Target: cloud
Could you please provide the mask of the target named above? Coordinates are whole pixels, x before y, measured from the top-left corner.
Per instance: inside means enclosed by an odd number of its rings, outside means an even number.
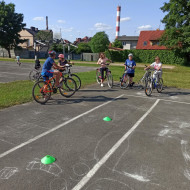
[[[67,33],[68,31],[68,33],[73,31],[75,29],[72,27],[68,27],[70,28],[63,27],[59,25],[51,25],[50,28],[55,32],[60,32],[60,28],[62,33],[63,32]]]
[[[34,17],[33,20],[36,21],[43,21],[44,19],[44,17]]]
[[[95,30],[99,31],[110,30],[113,28],[109,25],[102,23],[96,23],[94,26]]]
[[[66,23],[66,21],[64,20],[59,20],[56,22],[61,23]]]
[[[148,30],[152,29],[152,26],[150,25],[141,25],[143,26],[138,27],[139,32],[140,31],[144,30]]]
[[[132,19],[129,17],[123,17],[125,18],[121,18],[121,22],[131,21],[130,20]]]

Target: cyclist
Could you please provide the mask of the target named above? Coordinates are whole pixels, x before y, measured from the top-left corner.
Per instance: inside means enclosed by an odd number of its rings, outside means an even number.
[[[20,66],[21,64],[20,60],[20,56],[18,54],[16,57],[17,64]]]
[[[103,85],[104,79],[104,72],[108,73],[107,72],[108,70],[107,65],[110,65],[106,62],[111,62],[109,63],[113,62],[107,58],[106,58],[104,53],[102,53],[101,52],[100,57],[97,63],[97,64],[101,65],[100,69],[101,77],[101,87],[105,86]]]
[[[128,56],[128,59],[126,61],[124,65],[125,65],[125,70],[127,71],[127,75],[128,75],[130,79],[129,83],[131,87],[134,85],[133,79],[134,77],[136,65],[136,63],[133,59],[133,55],[131,52]]]
[[[65,69],[65,65],[68,64],[75,64],[73,62],[69,62],[65,59],[64,54],[61,54],[57,57],[59,57],[58,66],[61,67],[60,71],[64,71]]]
[[[41,75],[44,76],[44,80],[47,77],[51,77],[55,76],[56,77],[55,86],[56,88],[60,88],[62,86],[59,83],[59,81],[61,76],[61,72],[57,71],[62,68],[58,66],[57,65],[54,60],[56,56],[56,52],[55,51],[51,51],[47,54],[49,54],[49,59],[48,57],[43,66]],[[52,66],[54,69],[58,69],[56,70],[51,70]]]
[[[153,63],[149,66],[144,69],[145,70],[147,70],[151,68],[151,67],[155,69],[153,76],[154,81],[156,81],[155,85],[155,87],[158,82],[159,78],[162,78],[162,62],[161,64],[160,59],[157,55],[155,58],[155,62]]]

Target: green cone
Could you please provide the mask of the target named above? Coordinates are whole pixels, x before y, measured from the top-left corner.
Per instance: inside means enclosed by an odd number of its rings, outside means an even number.
[[[109,117],[106,117],[102,119],[105,121],[111,121],[113,120]]]
[[[53,164],[51,163],[55,162],[55,158],[49,155],[47,155],[41,159],[41,162],[44,164]]]

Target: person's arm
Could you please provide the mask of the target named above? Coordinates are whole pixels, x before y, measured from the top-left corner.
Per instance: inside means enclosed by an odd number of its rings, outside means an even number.
[[[60,69],[62,69],[62,67],[57,65],[54,61],[53,65],[53,69],[54,68],[59,70]]]
[[[136,63],[134,61],[134,64],[132,68],[133,69],[137,68],[136,67]]]
[[[100,65],[100,63],[101,65],[100,58],[97,63],[98,64]]]

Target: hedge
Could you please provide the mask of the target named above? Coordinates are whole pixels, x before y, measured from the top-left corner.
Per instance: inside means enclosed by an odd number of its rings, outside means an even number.
[[[150,63],[154,62],[154,58],[157,56],[159,56],[163,64],[177,64],[184,65],[186,61],[185,58],[177,56],[174,51],[168,50],[133,50],[115,51],[108,51],[108,49],[105,53],[108,58],[113,60],[115,62],[125,62],[128,57],[128,54],[131,53],[134,55],[134,60],[139,63]]]

